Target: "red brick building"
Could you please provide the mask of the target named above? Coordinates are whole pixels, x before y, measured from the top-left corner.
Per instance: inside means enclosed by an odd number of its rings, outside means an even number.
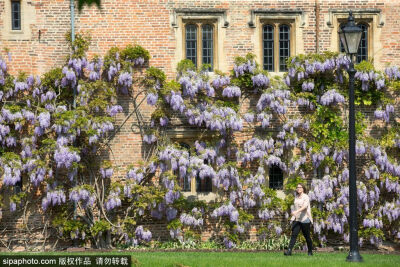
[[[75,11],[75,32],[89,32],[92,39],[88,57],[92,58],[95,54],[104,55],[108,49],[114,46],[123,47],[129,44],[140,44],[151,53],[150,65],[163,69],[170,79],[174,79],[177,63],[184,58],[190,58],[199,63],[211,63],[214,68],[227,72],[233,68],[234,56],[243,56],[250,52],[256,54],[258,62],[271,72],[278,74],[284,70],[280,58],[290,55],[328,51],[340,51],[340,46],[337,33],[340,24],[346,20],[349,10],[352,10],[357,22],[364,30],[362,45],[359,54],[359,59],[373,59],[376,68],[383,69],[387,64],[400,65],[400,2],[387,0],[300,0],[219,1],[123,0],[103,0],[101,10],[95,6],[83,8],[81,12]],[[70,0],[0,0],[0,40],[1,56],[8,56],[4,49],[9,51],[12,61],[9,65],[10,72],[15,74],[19,71],[35,74],[41,74],[56,66],[62,65],[69,53],[65,35],[71,29]],[[125,122],[125,115],[119,114],[118,123],[124,123],[119,133],[112,139],[111,144],[114,154],[112,160],[118,168],[138,161],[141,157],[142,146],[141,135],[133,126],[136,122],[132,116]],[[143,106],[142,110],[145,120],[152,113],[152,108]],[[172,134],[178,138],[189,137],[188,132],[177,131]],[[15,220],[4,214],[2,224]],[[40,227],[42,217],[38,216],[33,222]],[[122,104],[124,109],[132,108],[127,100]],[[7,234],[13,235],[16,228]]]

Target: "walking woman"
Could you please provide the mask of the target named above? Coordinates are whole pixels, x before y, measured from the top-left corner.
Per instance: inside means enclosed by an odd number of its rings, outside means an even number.
[[[308,255],[313,256],[312,249],[312,241],[310,235],[310,231],[311,223],[313,223],[312,219],[310,203],[309,197],[306,193],[306,189],[303,184],[299,183],[296,188],[296,194],[294,202],[294,210],[291,215],[292,215],[291,219],[292,223],[292,233],[290,242],[288,250],[283,253],[288,256],[292,254],[292,250],[295,244],[297,236],[300,230],[301,229],[307,243]]]

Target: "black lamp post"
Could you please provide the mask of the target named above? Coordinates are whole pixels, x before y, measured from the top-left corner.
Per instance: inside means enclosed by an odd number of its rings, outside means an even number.
[[[346,261],[357,262],[363,261],[359,253],[358,240],[357,207],[356,169],[356,153],[355,149],[356,145],[355,126],[355,106],[354,102],[355,98],[354,93],[354,76],[356,72],[353,61],[354,58],[357,53],[363,30],[356,25],[351,10],[350,12],[347,24],[339,30],[339,36],[347,55],[349,55],[351,60],[349,70],[348,68],[349,80],[349,202],[350,210],[349,208],[350,247],[350,251]]]

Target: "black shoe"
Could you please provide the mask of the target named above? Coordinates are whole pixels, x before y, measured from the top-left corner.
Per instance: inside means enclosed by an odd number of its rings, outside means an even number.
[[[311,251],[309,251],[308,254],[309,256],[313,256],[313,252]]]
[[[283,255],[287,256],[291,256],[292,255],[292,251],[293,250],[289,249],[283,253],[285,254]]]

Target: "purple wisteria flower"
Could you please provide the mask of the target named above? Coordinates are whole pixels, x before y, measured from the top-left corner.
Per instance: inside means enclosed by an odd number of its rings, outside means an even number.
[[[226,204],[221,206],[213,211],[211,215],[213,218],[225,216],[228,216],[231,222],[238,222],[239,217],[239,213],[235,207],[233,206],[231,202],[228,203],[230,204]]]
[[[43,180],[44,180],[46,173],[46,169],[41,167],[40,167],[33,172],[31,172],[30,176],[30,180],[35,187],[38,187]]]
[[[223,241],[225,246],[225,248],[230,249],[235,248],[236,246],[236,244],[230,239],[226,237],[225,237]]]
[[[310,92],[314,89],[314,85],[315,86],[313,82],[303,82],[302,86],[302,90],[306,92],[308,92],[306,91]]]
[[[152,238],[152,234],[149,230],[145,231],[143,228],[143,226],[138,226],[135,231],[135,235],[137,239],[140,243],[140,241],[150,242]]]
[[[255,122],[254,121],[254,114],[252,113],[246,113],[244,116],[244,120],[249,123]]]
[[[17,93],[19,91],[23,91],[28,90],[29,86],[28,84],[24,82],[20,82],[14,81],[14,92]]]
[[[173,91],[171,91],[170,103],[171,107],[174,111],[178,111],[178,110],[182,113],[185,109],[184,101],[183,100],[179,92],[177,93],[176,93]]]
[[[42,199],[42,208],[45,212],[47,209],[50,205],[53,206],[60,205],[66,202],[66,197],[64,192],[60,189],[56,190],[48,191],[45,198]]]
[[[166,117],[162,117],[161,119],[160,117],[160,126],[164,127],[168,125],[169,121],[170,120]]]
[[[4,172],[3,178],[3,182],[5,186],[14,186],[17,182],[21,181],[21,169],[17,168],[16,166],[21,166],[21,162],[15,162],[14,165],[15,163],[15,167],[11,168],[10,166],[6,165],[3,166]]]
[[[200,227],[203,225],[203,217],[202,219],[203,213],[197,208],[193,208],[190,213],[182,213],[179,219],[182,224],[187,226]]]
[[[252,77],[253,85],[255,87],[261,88],[265,88],[268,87],[270,82],[268,77],[263,74],[259,74],[257,75]]]
[[[153,134],[148,134],[150,135],[144,135],[143,137],[143,141],[148,144],[151,144],[157,141],[157,137]]]
[[[390,120],[390,113],[394,113],[394,106],[392,105],[386,105],[386,106],[385,110],[376,110],[374,113],[375,118],[379,119],[383,119],[388,123]]]
[[[107,73],[108,77],[108,80],[111,81],[112,81],[114,77],[115,77],[119,70],[118,67],[117,67],[113,65],[111,65]]]
[[[12,202],[10,202],[10,212],[15,212],[16,210],[16,203]]]
[[[345,100],[343,96],[334,89],[333,89],[324,93],[320,99],[320,103],[325,106],[332,105],[337,105],[337,104],[345,102]]]
[[[126,72],[122,72],[124,73],[121,73],[118,79],[118,83],[120,86],[119,88],[122,93],[124,94],[128,94],[129,90],[131,87],[133,82],[132,75],[133,74]]]
[[[110,193],[105,204],[105,207],[107,211],[110,211],[116,208],[117,207],[121,206],[121,199],[119,198],[120,192],[120,188],[118,187],[114,190],[110,191]]]
[[[81,159],[79,155],[76,151],[72,151],[67,147],[63,146],[59,146],[55,152],[54,153],[54,160],[55,160],[57,164],[57,168],[61,168],[64,167],[68,169],[71,167],[74,162],[80,162]]]
[[[145,173],[145,169],[144,168],[140,168],[136,167],[134,168],[129,170],[126,176],[127,178],[132,179],[137,183],[139,184],[144,178]]]
[[[38,119],[40,127],[44,129],[48,128],[50,125],[50,113],[46,112],[43,112],[39,114]]]
[[[191,78],[187,76],[184,76],[180,78],[179,82],[181,85],[183,89],[183,94],[184,96],[188,96],[192,98],[194,98],[196,94],[197,94],[199,90],[198,86],[194,85],[191,80]]]
[[[158,98],[158,94],[149,93],[147,96],[147,103],[150,105],[154,106],[157,102]]]
[[[93,61],[89,63],[88,68],[89,72],[90,70],[89,76],[89,80],[94,81],[99,80],[101,75],[101,70],[103,66],[103,60],[101,59],[96,59],[98,60],[93,60]]]
[[[145,60],[143,57],[139,57],[135,59],[134,60],[134,64],[137,66],[142,66],[144,64]]]
[[[165,203],[168,205],[174,203],[176,199],[177,200],[180,196],[180,192],[176,191],[169,190],[165,195],[164,200],[165,198]]]
[[[88,62],[86,58],[73,58],[75,59],[70,59],[68,63],[68,67],[73,69],[74,72],[77,73],[77,76],[80,77],[83,75],[84,67],[85,69],[88,65]]]
[[[105,168],[100,168],[100,171],[101,177],[105,179],[106,178],[111,178],[113,174],[113,170],[112,168],[108,168],[104,169]]]
[[[255,60],[250,61],[249,59],[247,62],[240,65],[236,65],[235,63],[234,68],[235,76],[238,77],[245,74],[246,73],[254,73],[254,72],[256,69],[256,64]]]
[[[222,93],[222,96],[230,98],[236,97],[240,97],[241,95],[241,91],[239,87],[235,86],[228,86],[226,87],[225,87]]]
[[[385,69],[385,73],[388,77],[391,80],[395,80],[400,79],[400,72],[399,67],[395,66],[391,67],[389,67]]]
[[[217,78],[214,79],[212,83],[213,87],[217,88],[218,89],[223,88],[223,87],[228,85],[230,84],[230,80],[229,76],[219,76],[218,74]]]
[[[77,188],[70,191],[69,198],[70,200],[76,203],[80,201],[81,201],[83,209],[84,208],[90,207],[94,205],[96,199],[95,195],[90,193],[89,191],[84,188]]]
[[[123,110],[123,108],[119,105],[115,105],[110,107],[108,105],[107,110],[107,112],[110,116],[115,117],[117,114],[122,112]]]

